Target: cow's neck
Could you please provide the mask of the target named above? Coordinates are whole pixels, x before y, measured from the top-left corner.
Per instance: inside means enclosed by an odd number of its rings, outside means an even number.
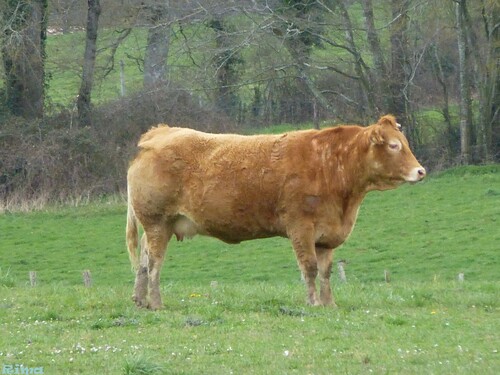
[[[332,186],[334,195],[342,197],[350,201],[357,202],[361,202],[367,192],[371,190],[367,158],[369,146],[368,142],[365,138],[364,131],[360,131],[356,136],[338,144],[334,144],[332,153],[334,169],[330,171],[331,177],[334,182]]]
[[[364,197],[371,188],[367,158],[369,147],[369,141],[366,135],[365,128],[360,128],[357,133],[342,142],[337,142],[332,144],[332,152],[334,169],[330,171],[333,183],[330,187],[329,197],[336,200],[336,205],[341,209],[344,225],[352,228],[356,220],[358,211]]]

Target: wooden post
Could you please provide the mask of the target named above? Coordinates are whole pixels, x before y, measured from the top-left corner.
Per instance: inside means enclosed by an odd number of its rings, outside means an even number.
[[[35,287],[37,283],[37,276],[36,271],[29,271],[29,278],[31,287]]]
[[[83,271],[83,278],[84,286],[87,287],[91,287],[92,283],[92,279],[91,275],[90,270],[87,270]]]
[[[338,268],[340,281],[345,282],[347,282],[345,271],[346,260],[340,260],[338,263]]]
[[[458,281],[460,282],[464,282],[464,273],[462,272],[458,274]]]
[[[390,283],[390,271],[386,270],[384,270],[384,278],[386,283]]]

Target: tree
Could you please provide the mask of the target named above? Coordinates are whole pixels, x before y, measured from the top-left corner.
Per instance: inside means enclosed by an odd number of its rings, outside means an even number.
[[[77,101],[78,116],[80,126],[87,126],[92,125],[91,110],[91,96],[96,55],[96,47],[98,31],[98,22],[101,9],[99,0],[88,0],[88,9],[86,33],[86,43],[84,57],[82,76],[81,84]]]
[[[479,116],[476,142],[479,147],[480,155],[482,160],[491,160],[496,151],[498,153],[498,146],[495,151],[493,140],[493,129],[496,125],[497,130],[500,119],[499,107],[500,91],[500,71],[500,4],[496,1],[489,1],[481,0],[478,14],[480,10],[482,27],[478,29],[474,28],[474,23],[466,5],[462,7],[465,26],[465,30],[467,33],[467,41],[470,46],[472,60],[474,61],[475,73],[475,86],[477,87],[479,100]]]
[[[7,106],[12,114],[28,118],[43,117],[44,101],[45,75],[44,65],[45,59],[45,47],[47,24],[47,0],[8,0],[4,7],[1,17],[3,26],[3,30],[1,44],[5,78],[5,94]]]
[[[381,98],[376,101],[379,113],[387,113],[391,107],[391,99],[389,83],[390,79],[388,73],[383,51],[379,37],[375,25],[375,23],[372,0],[363,0],[362,3],[365,21],[366,35],[369,47],[373,60],[373,72],[371,75],[372,84],[376,93],[376,97]]]
[[[390,103],[391,104],[390,111],[392,113],[406,125],[408,141],[413,145],[414,141],[414,130],[411,116],[409,84],[409,72],[410,70],[408,58],[408,32],[409,9],[411,0],[391,0],[392,18],[392,23],[390,28],[391,62],[390,86],[392,99]]]
[[[369,70],[357,46],[354,35],[354,28],[350,18],[349,13],[344,3],[345,0],[337,0],[337,5],[339,8],[345,31],[345,36],[348,48],[354,59],[354,69],[356,73],[359,84],[361,95],[360,95],[368,105],[368,111],[363,110],[365,106],[363,105],[361,110],[370,116],[363,116],[364,118],[371,117],[376,114],[375,95],[376,97],[371,81],[365,72]],[[372,40],[373,43],[376,42]]]
[[[216,107],[224,112],[233,118],[236,118],[239,105],[239,100],[234,87],[237,83],[239,77],[237,67],[242,61],[237,49],[231,42],[231,33],[223,18],[217,17],[208,22],[209,26],[215,33],[215,42],[216,46],[214,60],[215,75],[217,84],[216,93]]]
[[[146,50],[144,58],[144,88],[150,88],[162,84],[166,78],[167,60],[170,41],[170,30],[171,28],[168,17],[169,13],[169,1],[163,2],[155,2],[144,6],[147,13],[146,17],[149,23]]]
[[[318,103],[331,114],[335,113],[335,109],[318,87],[314,81],[310,69],[310,57],[313,47],[319,47],[323,41],[321,37],[322,31],[318,21],[320,20],[320,7],[328,8],[324,4],[318,1],[308,0],[281,0],[276,4],[276,8],[272,10],[273,14],[279,21],[279,27],[272,27],[272,31],[276,36],[281,37],[286,48],[293,60],[293,63],[298,73],[298,77],[306,86],[313,98],[313,107]]]
[[[471,161],[471,153],[470,149],[471,141],[472,119],[471,81],[470,73],[471,69],[470,58],[470,51],[467,39],[467,24],[465,21],[465,15],[467,11],[467,4],[466,0],[458,0],[455,5],[456,15],[458,52],[459,56],[459,81],[460,103],[460,116],[461,162],[463,164],[469,164]]]
[[[491,1],[490,4],[493,9],[489,14],[491,15],[491,21],[486,29],[489,36],[490,46],[489,50],[490,54],[486,64],[491,70],[490,80],[488,82],[488,90],[489,96],[488,105],[486,106],[487,116],[485,116],[485,120],[490,128],[488,133],[491,137],[488,141],[491,147],[490,157],[500,160],[500,5],[495,1]]]

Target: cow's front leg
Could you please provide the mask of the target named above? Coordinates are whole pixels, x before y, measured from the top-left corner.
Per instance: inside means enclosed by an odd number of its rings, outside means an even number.
[[[316,254],[318,265],[320,285],[320,303],[323,305],[329,305],[336,306],[332,296],[330,281],[331,270],[332,266],[333,251],[334,250],[320,247],[316,247]]]
[[[147,307],[147,299],[148,277],[148,253],[146,236],[144,233],[141,239],[140,256],[139,266],[137,270],[136,275],[134,289],[134,293],[132,298],[138,307]]]
[[[315,306],[320,304],[316,292],[316,279],[318,272],[318,268],[314,242],[312,238],[312,231],[309,233],[291,233],[290,237],[292,241],[298,264],[304,278],[307,290],[307,302],[311,305]]]

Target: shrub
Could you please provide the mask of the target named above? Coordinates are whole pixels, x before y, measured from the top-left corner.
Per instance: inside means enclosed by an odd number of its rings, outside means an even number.
[[[93,109],[94,127],[79,127],[75,120],[77,115],[69,110],[64,110],[50,117],[46,117],[40,120],[27,120],[16,117],[7,117],[0,131],[0,211],[14,209],[31,209],[50,203],[87,200],[125,191],[127,166],[136,151],[135,145],[141,134],[152,126],[162,122],[170,125],[187,126],[205,131],[224,132],[232,129],[232,124],[224,115],[204,109],[190,96],[181,90],[174,90],[160,87],[155,90],[137,93]]]

